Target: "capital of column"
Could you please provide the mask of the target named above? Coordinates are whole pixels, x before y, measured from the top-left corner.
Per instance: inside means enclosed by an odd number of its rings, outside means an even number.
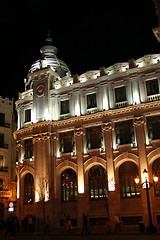
[[[78,127],[80,128],[75,128],[74,131],[75,137],[79,137],[83,135],[83,127]]]
[[[112,130],[112,122],[106,122],[108,123],[103,123],[102,130],[104,132],[108,132]]]
[[[33,144],[39,142],[46,141],[50,139],[51,135],[51,133],[49,132],[45,132],[47,133],[42,133],[34,135],[33,138]]]
[[[133,120],[133,124],[135,127],[143,125],[145,123],[144,116],[140,116],[138,117],[134,117]]]
[[[19,141],[16,141],[16,146],[18,151],[21,147],[23,145],[21,144],[21,140],[17,140]]]

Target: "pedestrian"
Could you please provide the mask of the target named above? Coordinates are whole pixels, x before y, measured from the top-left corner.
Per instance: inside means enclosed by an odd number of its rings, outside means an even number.
[[[89,234],[89,225],[87,215],[83,213],[83,221],[82,234],[82,236],[84,232],[85,236],[87,234]]]
[[[7,218],[6,232],[6,237],[8,237],[9,235],[10,239],[11,240],[13,240],[14,236],[15,228],[13,218],[12,216],[9,216],[8,220]]]
[[[118,228],[120,232],[121,230],[120,221],[119,217],[117,213],[116,212],[114,216],[115,224],[115,232],[117,232]]]
[[[72,230],[73,229],[70,216],[68,213],[67,218],[67,231],[70,230]]]
[[[47,214],[46,227],[46,232],[50,232],[50,220],[48,215]]]
[[[32,231],[33,227],[33,222],[32,215],[29,215],[28,218],[28,226],[30,233]]]

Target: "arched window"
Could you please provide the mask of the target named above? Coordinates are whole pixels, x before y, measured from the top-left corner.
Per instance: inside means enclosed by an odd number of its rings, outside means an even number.
[[[140,187],[136,185],[135,181],[134,180],[137,175],[139,175],[138,172],[138,167],[132,162],[124,162],[119,168],[119,179],[121,192],[121,196],[122,198],[135,197],[140,196]]]
[[[62,201],[66,202],[67,201],[76,201],[77,199],[77,177],[75,172],[73,171],[75,170],[70,169],[66,169],[61,175],[61,185],[62,197]]]
[[[27,173],[24,178],[24,204],[32,204],[34,200],[34,179],[32,174],[28,173]]]
[[[89,183],[90,199],[93,200],[98,199],[102,199],[106,197],[107,195],[107,188],[106,173],[105,169],[101,166],[97,165],[93,167],[89,170]]]
[[[155,192],[155,196],[160,196],[160,158],[159,158],[153,162],[152,167],[152,171],[153,175],[159,176],[158,177],[158,182],[156,183],[154,188]]]

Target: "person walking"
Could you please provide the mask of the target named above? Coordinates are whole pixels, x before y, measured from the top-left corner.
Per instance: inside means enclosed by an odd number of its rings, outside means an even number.
[[[85,236],[87,234],[89,234],[89,225],[87,215],[83,213],[83,221],[82,234],[82,236],[84,232]]]
[[[67,218],[67,231],[72,230],[73,229],[70,216],[68,213]]]

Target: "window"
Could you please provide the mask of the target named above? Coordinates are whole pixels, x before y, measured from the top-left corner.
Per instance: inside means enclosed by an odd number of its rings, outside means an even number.
[[[77,177],[75,171],[71,169],[68,169],[64,171],[61,175],[61,185],[62,201],[65,202],[72,201],[76,201],[77,199]]]
[[[135,141],[135,137],[133,124],[132,120],[128,120],[126,121],[115,123],[115,128],[116,138],[116,142],[118,145],[125,144],[133,143],[134,145]]]
[[[97,127],[92,127],[86,128],[86,132],[87,144],[87,148],[90,149],[101,148],[102,135],[102,131],[101,126],[95,126]]]
[[[106,176],[106,172],[104,168],[100,166],[93,166],[89,171],[89,186],[90,198],[91,200],[102,199],[107,197],[107,185]]]
[[[74,151],[75,143],[74,133],[75,132],[72,131],[68,132],[60,133],[60,152],[63,153],[73,152]]]
[[[24,158],[26,159],[34,157],[33,156],[33,145],[31,137],[30,139],[28,139],[24,140],[25,149],[25,153]]]
[[[0,113],[0,126],[4,126],[5,124],[5,114],[4,113]]]
[[[152,79],[154,80],[150,80],[146,81],[146,84],[147,96],[156,95],[154,94],[159,94],[159,92],[158,79]]]
[[[24,182],[24,203],[27,204],[32,204],[34,200],[34,179],[32,175],[33,174],[28,173],[25,175]]]
[[[115,99],[116,103],[126,101],[127,100],[126,97],[126,87],[124,86],[120,86],[122,87],[116,87],[115,90]]]
[[[136,165],[132,162],[124,162],[119,168],[119,181],[121,188],[121,198],[125,198],[136,197],[140,196],[140,187],[136,185],[136,184],[134,180],[135,178],[138,174],[138,169]]]
[[[61,115],[69,113],[69,100],[64,100],[66,101],[61,101],[61,112],[60,113]]]
[[[3,168],[3,155],[0,155],[0,168]]]
[[[0,190],[3,190],[3,179],[0,179]]]
[[[155,196],[160,196],[160,158],[159,158],[153,162],[152,167],[152,171],[153,175],[159,176],[158,177],[158,181],[155,185],[154,188]]]
[[[87,109],[93,108],[97,107],[96,97],[96,93],[92,94],[87,95]]]
[[[147,124],[148,132],[148,136],[150,140],[160,139],[160,116],[150,116],[152,117],[147,117]]]
[[[0,147],[3,148],[4,146],[4,134],[1,134],[0,132]]]
[[[31,120],[31,109],[27,109],[26,111],[25,109],[25,123],[32,121]]]

